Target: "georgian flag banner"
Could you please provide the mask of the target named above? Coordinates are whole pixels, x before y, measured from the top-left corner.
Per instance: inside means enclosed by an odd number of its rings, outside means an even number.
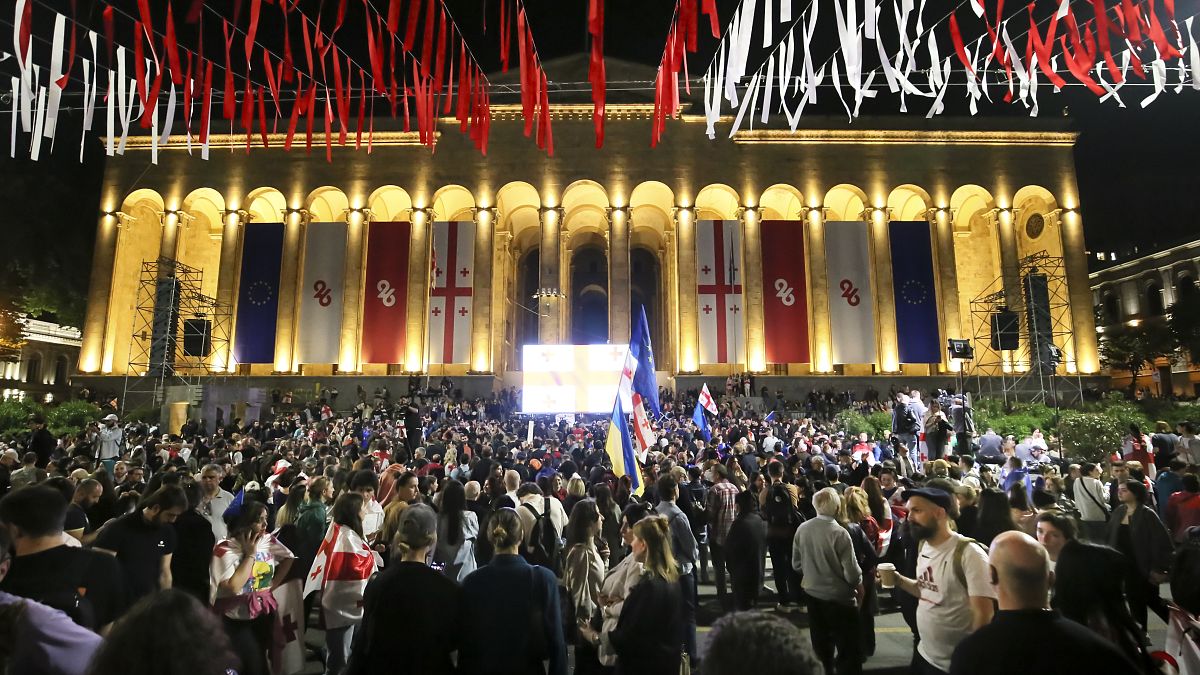
[[[871,278],[871,262],[868,225],[865,221],[832,221],[825,224],[825,237],[829,306],[833,359],[834,364],[859,364],[874,363],[877,358],[877,346]]]
[[[745,363],[744,313],[741,268],[741,223],[735,220],[703,220],[696,223],[696,245],[697,303],[700,344],[700,364]]]
[[[433,364],[468,363],[471,342],[472,314],[475,222],[471,221],[435,222],[433,226],[433,266],[428,319],[428,363]]]
[[[301,289],[299,327],[297,334],[297,357],[300,363],[321,364],[337,362],[342,322],[344,261],[346,248],[346,224],[342,222],[308,223],[305,242],[303,285]]]

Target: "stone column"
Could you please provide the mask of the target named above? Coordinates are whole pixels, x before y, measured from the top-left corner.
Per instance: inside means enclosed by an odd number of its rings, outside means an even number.
[[[361,365],[359,361],[362,330],[362,311],[364,296],[365,262],[365,246],[367,229],[371,212],[365,208],[358,208],[347,211],[346,248],[343,267],[343,310],[338,349],[338,371],[342,373],[361,372]]]
[[[1100,369],[1094,311],[1092,305],[1082,222],[1080,214],[1072,208],[1061,215],[1061,234],[1068,291],[1071,309],[1071,327],[1073,335],[1075,355],[1075,367],[1079,373],[1090,374],[1098,373]],[[1068,362],[1068,372],[1072,366]]]
[[[615,344],[628,344],[633,320],[633,309],[631,305],[630,225],[629,218],[630,212],[629,207],[614,207],[607,210],[609,226],[608,238],[608,295],[609,309],[608,332],[609,342]]]
[[[699,373],[699,346],[697,300],[696,293],[697,279],[695,241],[695,218],[696,212],[694,207],[676,207],[675,212],[676,242],[676,283],[671,284],[669,291],[677,297],[678,317],[678,373]]]
[[[664,345],[655,345],[655,349],[662,356],[657,361],[659,369],[674,372],[678,366],[679,323],[678,316],[677,268],[675,243],[676,233],[672,228],[664,231],[663,247],[659,250],[660,268],[660,289],[664,315],[660,319],[666,327]]]
[[[898,372],[900,368],[898,350],[897,320],[889,232],[890,210],[886,208],[868,207],[863,214],[869,225],[873,265],[873,291],[876,302],[876,327],[878,339],[878,350],[877,363],[881,372]]]
[[[307,209],[284,209],[284,237],[279,291],[274,366],[274,371],[282,373],[294,372],[296,368],[294,361],[294,338],[299,305],[297,296],[302,283],[299,277],[304,271],[300,260],[306,227],[311,217]]]
[[[995,210],[994,215],[1001,261],[1001,271],[1005,296],[1010,309],[1019,313],[1023,307],[1019,262],[1019,253],[1015,228],[1016,210],[1003,208]]]
[[[240,263],[244,232],[244,226],[251,221],[251,214],[245,210],[228,210],[223,213],[223,227],[221,239],[216,299],[219,307],[226,308],[217,313],[219,317],[228,323],[223,329],[213,326],[213,335],[228,335],[228,340],[220,345],[218,351],[214,356],[214,366],[217,371],[232,372],[237,368],[232,362],[232,350],[234,338],[237,297],[240,273]]]
[[[1020,275],[1019,252],[1015,227],[1017,209],[1007,208],[999,208],[992,213],[998,239],[1001,264],[1001,274],[1004,294],[1008,308],[1019,315],[1023,314],[1024,303]],[[1015,371],[1028,366],[1028,362],[1022,364],[1017,362],[1022,349],[1002,352],[1002,360],[1006,368]],[[1026,342],[1023,334],[1018,347],[1024,347]]]
[[[933,227],[934,235],[934,263],[939,294],[938,299],[941,310],[941,344],[945,345],[948,338],[963,339],[971,339],[964,332],[959,302],[952,216],[948,208],[932,208],[926,214]],[[942,369],[947,372],[954,370],[962,364],[957,361],[951,362],[947,352],[942,353]]]
[[[427,319],[431,271],[430,257],[431,251],[430,225],[432,221],[433,211],[431,207],[413,208],[412,214],[408,272],[406,351],[404,367],[405,372],[424,372],[426,368]]]
[[[495,231],[492,257],[493,263],[493,283],[487,295],[490,299],[493,316],[491,335],[491,348],[489,356],[493,371],[498,373],[513,369],[519,358],[512,337],[515,333],[515,324],[531,304],[536,308],[537,302],[525,297],[518,297],[519,291],[512,244],[513,236],[510,230]],[[513,352],[508,351],[508,345],[512,345]]]
[[[761,209],[756,207],[742,207],[739,211],[743,226],[742,245],[743,274],[742,279],[745,311],[744,322],[746,345],[746,368],[752,372],[764,372],[766,368],[764,310],[761,245]]]
[[[809,291],[812,333],[811,339],[812,351],[812,371],[819,373],[828,373],[833,371],[832,356],[831,325],[829,316],[828,273],[825,244],[824,209],[820,207],[803,207],[798,215],[804,218],[806,224],[804,230],[805,240],[806,262],[808,269]]]
[[[539,316],[539,344],[555,344],[561,341],[560,326],[563,314],[562,310],[561,251],[562,245],[560,233],[563,211],[562,207],[542,207],[540,211],[541,217],[541,236],[539,252],[539,288],[536,308]]]
[[[183,215],[180,210],[167,210],[160,213],[160,224],[162,228],[162,235],[160,239],[160,245],[159,258],[173,261],[177,260],[178,250],[179,232]]]
[[[492,350],[493,323],[492,290],[496,284],[493,272],[494,255],[493,237],[496,214],[496,207],[474,208],[475,232],[472,313],[473,318],[470,357],[470,373],[494,373]]]
[[[122,219],[128,217],[118,212],[102,213],[97,225],[87,301],[82,330],[82,337],[78,368],[80,373],[97,373],[102,369],[106,330],[108,319],[118,238]]]

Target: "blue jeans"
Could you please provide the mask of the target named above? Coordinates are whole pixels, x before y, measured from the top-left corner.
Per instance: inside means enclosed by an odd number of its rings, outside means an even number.
[[[684,650],[694,664],[698,656],[696,635],[697,629],[696,612],[698,597],[698,590],[694,572],[686,574],[680,574],[679,583],[683,605],[684,633]]]
[[[339,675],[347,664],[354,636],[355,625],[332,629],[326,629],[325,637],[327,652],[325,675]]]

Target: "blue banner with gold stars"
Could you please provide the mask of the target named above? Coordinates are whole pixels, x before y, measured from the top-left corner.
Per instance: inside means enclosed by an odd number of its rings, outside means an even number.
[[[891,221],[889,231],[899,357],[901,363],[938,363],[942,360],[938,310],[930,227],[927,221]]]
[[[250,223],[245,229],[235,328],[234,356],[237,363],[273,363],[274,358],[284,227],[283,223]]]

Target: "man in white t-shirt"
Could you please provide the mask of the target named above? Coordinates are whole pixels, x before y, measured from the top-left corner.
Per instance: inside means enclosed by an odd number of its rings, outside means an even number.
[[[953,652],[958,643],[975,630],[989,623],[993,617],[996,592],[990,581],[987,554],[981,546],[950,530],[948,513],[953,497],[944,491],[934,488],[907,489],[903,494],[908,510],[908,525],[910,533],[920,541],[915,580],[897,574],[896,587],[920,599],[916,616],[920,642],[910,671],[918,675],[939,675],[948,672]]]

